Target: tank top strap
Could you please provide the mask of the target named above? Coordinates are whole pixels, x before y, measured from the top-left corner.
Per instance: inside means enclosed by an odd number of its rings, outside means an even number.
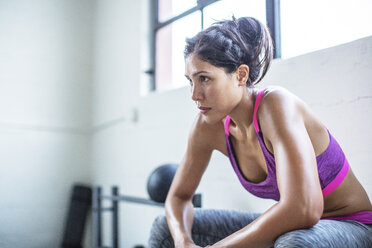
[[[256,131],[257,132],[259,132],[260,131],[257,119],[257,111],[263,95],[264,91],[265,90],[260,90],[262,91],[259,91],[256,97],[254,109],[253,118],[253,124]]]
[[[225,135],[228,135],[229,137],[229,129],[230,121],[231,119],[229,115],[227,115],[225,119],[224,125]]]

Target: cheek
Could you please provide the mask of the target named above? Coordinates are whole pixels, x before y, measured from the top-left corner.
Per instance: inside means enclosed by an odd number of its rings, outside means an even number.
[[[224,112],[228,109],[230,108],[231,98],[231,93],[226,91],[228,89],[221,88],[217,88],[219,89],[210,89],[210,91],[208,93],[208,97],[212,104],[213,101],[214,108],[217,110]]]
[[[209,89],[208,90],[208,98],[212,100],[217,102],[217,103],[223,100],[224,96],[221,90],[217,88],[213,88],[213,87]]]
[[[220,96],[220,102],[224,107],[225,110],[229,111],[237,105],[241,99],[242,93],[240,88],[233,85],[228,85],[228,86],[223,89],[223,90],[219,92]],[[233,84],[233,82],[230,83]]]

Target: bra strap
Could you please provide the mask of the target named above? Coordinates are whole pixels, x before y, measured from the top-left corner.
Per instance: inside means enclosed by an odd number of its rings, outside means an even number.
[[[253,124],[256,131],[257,132],[259,132],[260,131],[257,119],[257,111],[261,100],[264,92],[264,90],[262,90],[258,92],[255,103],[253,117]]]
[[[224,127],[225,131],[225,134],[228,135],[229,135],[229,129],[230,121],[231,119],[229,115],[227,115],[225,119]]]

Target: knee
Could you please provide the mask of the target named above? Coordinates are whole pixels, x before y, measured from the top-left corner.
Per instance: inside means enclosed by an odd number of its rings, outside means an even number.
[[[149,245],[150,248],[167,247],[174,247],[173,242],[173,240],[169,230],[166,218],[164,215],[162,215],[157,217],[154,221],[150,232]]]
[[[283,248],[287,247],[296,248],[300,248],[313,247],[314,244],[308,239],[306,239],[305,234],[300,231],[302,230],[295,230],[297,231],[292,231],[284,234],[279,237],[275,242],[274,247],[277,248]]]
[[[169,229],[168,228],[167,221],[165,215],[161,215],[157,217],[156,217],[152,225],[152,229],[157,230]]]

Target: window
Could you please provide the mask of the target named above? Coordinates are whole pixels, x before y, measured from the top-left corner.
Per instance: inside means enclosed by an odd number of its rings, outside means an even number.
[[[155,24],[154,28],[153,61],[153,69],[148,72],[153,74],[152,86],[148,87],[152,90],[161,91],[173,89],[187,85],[188,83],[184,76],[184,61],[183,54],[186,38],[192,37],[203,29],[208,27],[217,20],[230,19],[233,15],[237,18],[243,16],[253,16],[266,24],[266,15],[267,11],[266,2],[277,2],[280,0],[183,0],[154,0],[155,4],[154,8]]]
[[[233,15],[237,17],[248,16],[252,16],[264,23],[266,23],[266,6],[265,1],[261,0],[224,0],[215,3],[204,8],[204,27],[207,28],[216,21],[227,19],[231,19]]]
[[[353,40],[372,35],[372,29],[370,25],[372,22],[372,0],[326,0],[308,0],[304,1],[292,0],[281,0],[280,4],[281,12],[281,27],[282,49],[282,57],[287,58],[348,42]]]
[[[201,30],[201,26],[200,22],[201,16],[199,12],[195,12],[170,24],[163,27],[156,32],[156,45],[155,82],[157,91],[162,91],[184,86],[185,86],[183,50],[184,50],[185,42],[186,37],[192,37]]]
[[[353,40],[372,35],[372,30],[369,26],[372,21],[372,0],[366,0],[280,0],[174,0],[155,0],[156,23],[154,28],[155,40],[153,47],[154,52],[153,69],[149,71],[154,73],[151,90],[163,91],[176,88],[188,84],[184,78],[184,68],[183,51],[186,37],[192,37],[199,31],[217,21],[225,19],[231,19],[232,15],[236,17],[247,16],[252,16],[267,24],[274,40],[274,58],[287,58],[348,42]]]
[[[158,12],[159,22],[162,23],[196,6],[198,1],[194,0],[181,0],[183,1],[177,0],[158,0]]]

